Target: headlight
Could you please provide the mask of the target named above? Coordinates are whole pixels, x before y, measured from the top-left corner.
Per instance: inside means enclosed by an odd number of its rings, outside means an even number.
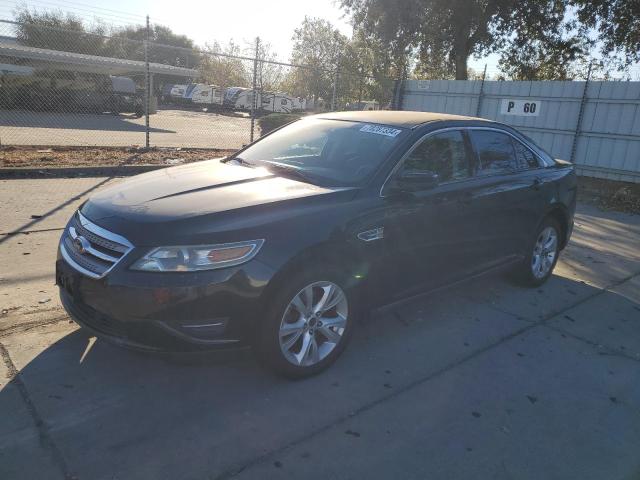
[[[190,246],[181,246],[159,247],[152,250],[132,265],[131,269],[144,271],[167,272],[184,272],[217,269],[241,264],[253,259],[265,241],[261,239],[249,241],[225,244]]]

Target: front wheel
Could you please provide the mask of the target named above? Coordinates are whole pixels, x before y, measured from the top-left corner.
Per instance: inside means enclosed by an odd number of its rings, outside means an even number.
[[[290,378],[302,378],[316,374],[325,369],[334,362],[344,349],[350,337],[354,322],[355,310],[355,300],[348,290],[344,280],[339,273],[327,271],[318,271],[299,274],[283,284],[277,293],[264,321],[257,343],[258,353],[276,372]]]
[[[539,286],[546,282],[551,275],[559,258],[560,228],[557,222],[552,218],[547,218],[542,223],[537,230],[534,239],[524,260],[518,267],[516,272],[519,278],[526,284],[530,286]]]

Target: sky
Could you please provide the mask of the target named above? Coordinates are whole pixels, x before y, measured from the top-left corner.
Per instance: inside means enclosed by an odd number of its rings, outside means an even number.
[[[294,29],[301,24],[305,16],[324,18],[329,21],[347,36],[351,36],[352,28],[337,0],[251,0],[222,1],[218,0],[190,0],[186,1],[168,0],[99,0],[0,0],[0,18],[12,18],[12,12],[19,5],[26,5],[35,9],[59,9],[73,13],[90,21],[98,17],[107,23],[122,25],[145,22],[145,15],[149,15],[152,23],[159,23],[170,27],[174,32],[187,35],[200,46],[217,41],[223,44],[231,40],[248,50],[257,36],[272,46],[272,50],[282,62],[289,60]],[[481,72],[486,62],[489,76],[497,74],[498,55],[493,54],[481,59],[469,58],[469,67]]]
[[[254,43],[256,36],[260,36],[262,41],[270,43],[280,60],[288,60],[291,49],[291,39],[294,29],[301,24],[305,16],[318,17],[328,20],[347,36],[351,36],[352,29],[340,8],[333,0],[238,0],[234,1],[202,0],[179,1],[175,0],[112,0],[108,2],[101,0],[0,0],[0,17],[11,18],[11,12],[18,5],[24,4],[36,9],[59,9],[72,12],[89,20],[97,16],[109,23],[124,24],[132,22],[144,23],[144,15],[149,15],[152,23],[161,23],[171,28],[174,32],[187,35],[199,45],[216,41],[224,43],[231,39],[243,46]]]

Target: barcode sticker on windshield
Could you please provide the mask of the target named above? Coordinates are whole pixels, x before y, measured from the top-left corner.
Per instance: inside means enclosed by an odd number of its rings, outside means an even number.
[[[360,130],[362,132],[377,134],[391,137],[395,137],[402,132],[402,130],[376,125],[367,124],[363,126]]]

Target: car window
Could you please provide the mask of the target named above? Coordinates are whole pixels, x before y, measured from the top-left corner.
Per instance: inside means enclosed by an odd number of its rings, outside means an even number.
[[[376,171],[400,140],[409,134],[408,129],[368,123],[318,118],[310,118],[294,122],[264,137],[237,155],[245,161],[259,165],[271,162],[290,166],[331,185],[354,185],[362,182]]]
[[[552,156],[544,149],[532,139],[528,136],[521,132],[518,133],[526,139],[531,147],[536,151],[543,166],[554,166],[556,162]]]
[[[509,172],[514,170],[518,167],[515,153],[511,137],[507,134],[489,130],[471,130],[470,133],[479,161],[478,172],[481,175],[486,175]]]
[[[439,182],[461,180],[469,177],[469,164],[462,131],[447,131],[429,136],[413,150],[405,160],[403,168],[407,170],[416,170],[437,174]]]
[[[540,164],[536,155],[532,151],[519,141],[513,139],[513,144],[516,152],[518,163],[519,168],[524,169],[528,169],[539,168]]]

